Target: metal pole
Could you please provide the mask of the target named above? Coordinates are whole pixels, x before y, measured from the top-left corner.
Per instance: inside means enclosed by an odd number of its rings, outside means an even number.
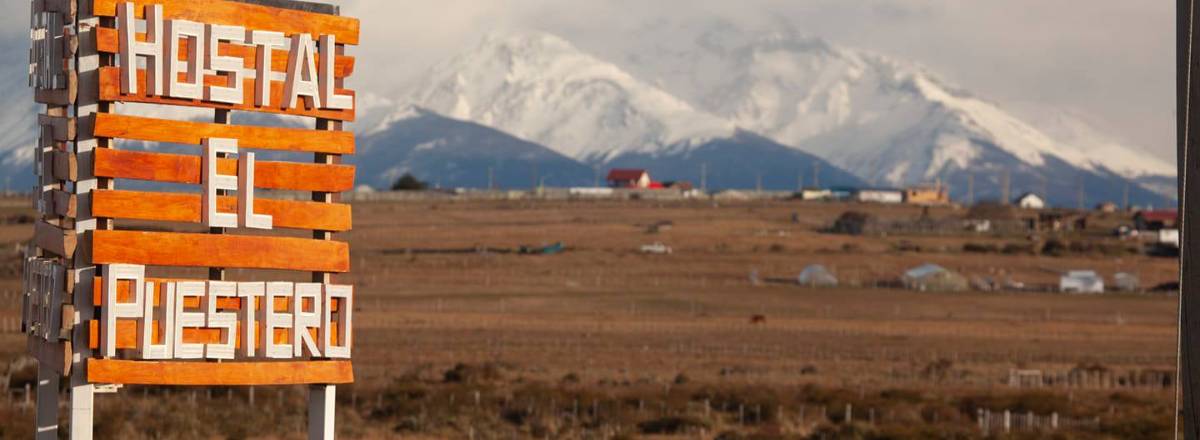
[[[1179,380],[1181,387],[1177,411],[1182,409],[1182,431],[1186,440],[1200,439],[1200,400],[1197,395],[1197,388],[1200,384],[1200,350],[1196,346],[1200,341],[1200,299],[1190,294],[1200,282],[1200,239],[1200,222],[1192,222],[1188,206],[1200,205],[1200,155],[1191,154],[1200,140],[1194,127],[1200,125],[1200,112],[1193,111],[1194,98],[1200,98],[1195,86],[1200,70],[1195,68],[1197,55],[1195,51],[1198,36],[1195,30],[1198,12],[1195,8],[1195,0],[1177,0],[1177,139],[1179,175],[1181,180],[1179,187],[1180,212],[1182,223],[1181,234],[1179,307],[1180,313],[1179,345],[1180,357]],[[1175,423],[1181,423],[1178,416]]]

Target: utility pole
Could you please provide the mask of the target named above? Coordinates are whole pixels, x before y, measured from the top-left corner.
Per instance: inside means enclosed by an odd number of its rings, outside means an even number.
[[[1011,202],[1011,196],[1010,192],[1011,186],[1011,175],[1009,169],[1003,170],[1001,186],[1002,185],[1001,191],[1002,203],[1004,205],[1009,205]]]
[[[762,193],[763,191],[763,175],[760,171],[756,176],[756,192],[758,193]]]
[[[1200,10],[1195,9],[1195,0],[1176,0],[1177,105],[1176,114],[1179,190],[1179,202],[1177,206],[1182,226],[1180,246],[1179,335],[1177,348],[1179,352],[1178,382],[1182,387],[1182,394],[1176,389],[1177,404],[1174,432],[1181,432],[1186,440],[1200,439],[1200,296],[1196,288],[1200,286],[1200,222],[1193,218],[1200,203],[1200,111],[1200,86],[1200,69],[1194,68],[1200,55]]]
[[[804,176],[803,171],[799,171],[797,174],[797,191],[801,193],[804,189]]]
[[[814,161],[813,164],[813,184],[814,188],[820,188],[820,162]]]
[[[1123,198],[1122,206],[1123,210],[1128,211],[1130,210],[1130,183],[1126,182],[1124,187]]]
[[[975,183],[975,176],[973,172],[968,174],[967,191],[967,204],[973,206],[975,203],[975,189],[974,191]]]
[[[494,169],[492,166],[489,166],[487,171],[488,173],[488,184],[487,188],[490,192],[495,190]]]
[[[1084,180],[1083,176],[1079,176],[1077,179],[1077,208],[1080,212],[1086,209],[1086,197],[1085,193]]]
[[[539,190],[540,178],[538,167],[538,164],[535,162],[532,169],[532,188],[535,190]]]
[[[701,192],[707,192],[708,188],[707,178],[708,174],[708,164],[704,162],[701,166]]]

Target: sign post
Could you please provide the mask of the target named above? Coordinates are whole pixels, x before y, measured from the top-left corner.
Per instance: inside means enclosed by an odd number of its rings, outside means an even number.
[[[336,384],[352,383],[353,287],[336,279],[350,270],[348,244],[335,238],[352,227],[351,210],[337,195],[353,188],[355,169],[341,163],[342,156],[354,153],[355,139],[342,125],[355,117],[355,92],[343,88],[356,63],[344,50],[359,41],[359,20],[339,16],[335,6],[287,0],[31,0],[30,81],[37,101],[46,106],[38,121],[42,131],[35,152],[38,181],[32,200],[41,217],[25,261],[23,322],[31,354],[39,359],[38,438],[57,438],[59,380],[70,379],[70,438],[91,439],[95,393],[119,391],[122,385],[189,386],[309,385],[309,438],[333,439]],[[236,124],[237,117],[252,113],[294,116],[311,120],[310,129]],[[193,189],[183,192],[118,190],[131,181],[154,182],[149,188],[183,185]],[[184,145],[183,155],[128,148],[137,143]],[[280,271],[307,272],[308,283],[275,278]],[[270,196],[281,192],[311,194],[307,202]],[[195,110],[212,111],[212,123],[194,120]],[[266,152],[275,152],[294,160],[257,160]],[[161,232],[187,229],[189,223],[208,232]],[[312,160],[296,161],[297,153],[311,155]],[[308,231],[279,235],[275,230]]]

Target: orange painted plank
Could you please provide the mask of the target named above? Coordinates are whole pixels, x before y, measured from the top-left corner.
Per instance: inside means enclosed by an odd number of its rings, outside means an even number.
[[[199,194],[190,194],[106,190],[97,190],[92,193],[92,212],[95,217],[188,223],[197,223],[201,221],[202,200]],[[255,213],[273,216],[273,226],[277,228],[315,230],[341,232],[351,230],[351,205],[265,199],[255,199]],[[223,196],[218,199],[218,209],[222,212],[237,212],[237,197]]]
[[[218,24],[240,26],[250,29],[282,32],[289,35],[300,33],[308,33],[315,36],[324,35],[334,35],[339,43],[344,44],[355,45],[359,44],[360,23],[358,19],[331,15],[226,1],[210,0],[201,2],[193,0],[132,0],[138,18],[144,18],[144,6],[150,4],[162,4],[164,20],[183,19],[209,24]],[[94,11],[97,16],[116,17],[117,5],[131,0],[94,0]]]
[[[159,266],[239,268],[246,269],[268,269],[344,273],[350,270],[348,243],[296,238],[127,231],[96,230],[92,232],[92,255],[94,264],[135,264]]]
[[[199,156],[130,151],[111,149],[96,149],[95,154],[95,176],[102,177],[200,185],[202,161]],[[353,188],[355,171],[354,166],[261,161],[256,163],[255,188],[302,191],[337,192],[347,191]],[[232,159],[219,159],[218,170],[219,174],[237,175],[237,161]]]
[[[272,105],[268,107],[258,107],[254,105],[254,79],[245,79],[244,104],[235,105],[187,99],[147,96],[145,87],[139,87],[139,95],[122,95],[120,85],[120,69],[116,67],[102,67],[100,71],[100,101],[127,102],[184,106],[293,115],[330,119],[338,121],[353,121],[355,117],[355,110],[336,110],[297,108],[281,109],[284,83],[275,80],[271,84]],[[229,83],[226,77],[213,75],[205,75],[205,84],[223,86]],[[139,68],[138,79],[139,84],[145,85],[145,72]],[[350,95],[356,100],[355,93],[349,90],[339,89],[337,94]]]
[[[348,132],[220,124],[150,118],[98,112],[95,116],[94,136],[105,138],[118,138],[144,141],[199,145],[207,138],[220,138],[237,139],[240,148],[337,154],[342,155],[354,154],[355,144],[353,133]]]
[[[231,56],[243,58],[245,68],[255,68],[257,64],[257,47],[227,43],[221,43],[219,54],[223,56]],[[99,27],[97,34],[97,50],[102,53],[119,53],[119,35],[117,29],[105,27]],[[334,69],[335,77],[344,78],[352,75],[356,62],[354,57],[342,55],[336,55]],[[287,73],[290,51],[277,49],[272,51],[272,71]],[[179,57],[182,61],[187,58],[189,40],[181,40],[180,45]],[[138,33],[136,37],[138,41],[145,41],[146,34]]]
[[[166,362],[128,361],[101,359],[89,359],[87,363],[88,379],[89,383],[144,385],[211,386],[255,386],[309,384],[348,384],[354,381],[352,363],[348,361],[249,362],[212,363],[208,362]]]

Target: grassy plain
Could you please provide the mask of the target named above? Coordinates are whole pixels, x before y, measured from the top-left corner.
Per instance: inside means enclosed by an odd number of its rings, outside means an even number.
[[[1084,296],[1026,292],[917,293],[890,287],[904,270],[931,261],[973,278],[1009,278],[1032,286],[1056,284],[1060,271],[1093,268],[1109,279],[1118,271],[1136,273],[1147,287],[1177,280],[1177,260],[1133,254],[1072,254],[1065,256],[963,252],[966,243],[1028,243],[1031,237],[982,235],[953,230],[917,236],[846,236],[821,233],[844,211],[860,210],[888,220],[961,217],[963,210],[790,202],[514,201],[356,203],[354,231],[338,237],[352,242],[353,272],[336,280],[357,285],[355,368],[358,383],[340,390],[339,428],[346,438],[601,438],[659,436],[686,438],[980,438],[979,410],[1045,417],[1037,429],[1013,427],[1013,438],[1159,438],[1170,433],[1174,382],[1155,381],[1153,373],[1174,371],[1177,297],[1160,294]],[[303,421],[303,389],[256,389],[254,424],[233,416],[249,406],[248,390],[134,389],[98,399],[101,433],[149,438],[300,438]],[[23,406],[18,372],[0,431],[5,437],[26,438],[33,414]],[[823,263],[839,275],[843,287],[817,290],[789,283],[806,265]],[[1106,236],[1105,231],[1126,219],[1123,213],[1095,217],[1092,230],[1058,238],[1138,247]],[[2,269],[0,319],[17,316],[15,273]],[[0,249],[6,254],[32,230],[28,225],[0,225]],[[1038,388],[1008,386],[1013,370],[1038,370],[1049,384]],[[561,255],[522,255],[498,250],[565,243]],[[1,335],[0,356],[11,360],[24,348],[21,335]],[[671,255],[643,255],[638,248],[658,241],[673,248]],[[1061,417],[1058,431],[1048,427],[1053,413]],[[0,219],[22,209],[5,207]]]

